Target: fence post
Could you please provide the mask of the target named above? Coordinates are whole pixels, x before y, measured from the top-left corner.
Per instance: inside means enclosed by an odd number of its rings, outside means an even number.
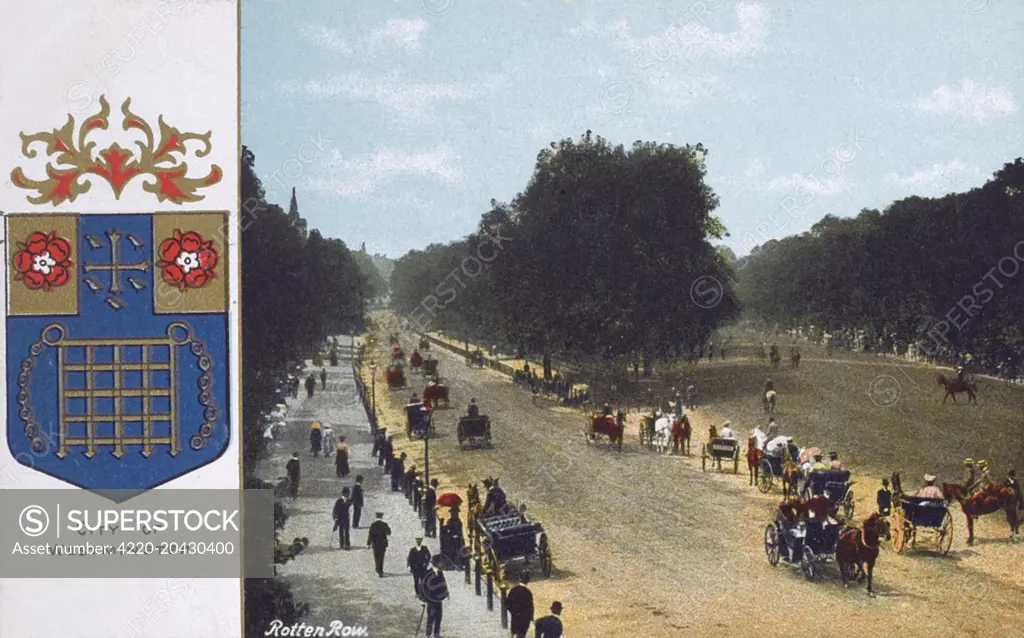
[[[478,554],[475,559],[475,594],[478,596],[482,595],[481,586],[482,569],[481,564],[480,557]]]
[[[501,587],[500,590],[501,616],[501,626],[504,630],[508,628],[508,618],[507,595],[507,587]]]
[[[487,576],[487,611],[494,611],[494,596],[493,575],[491,571],[488,571]]]

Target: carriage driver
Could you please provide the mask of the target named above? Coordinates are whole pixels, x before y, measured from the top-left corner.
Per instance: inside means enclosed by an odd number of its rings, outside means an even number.
[[[480,413],[479,408],[476,403],[476,399],[472,397],[467,410],[468,417],[473,418],[479,417]]]
[[[482,516],[486,517],[500,514],[504,509],[507,502],[507,498],[505,492],[501,489],[497,477],[491,482],[482,512]]]
[[[734,440],[736,436],[731,426],[731,421],[725,421],[722,425],[720,430],[719,437],[725,439],[730,439]]]
[[[613,414],[612,408],[611,408],[609,403],[606,402],[603,407],[603,416],[612,416]]]

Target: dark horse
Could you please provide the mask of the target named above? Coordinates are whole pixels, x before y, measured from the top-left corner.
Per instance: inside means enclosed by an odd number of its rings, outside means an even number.
[[[1017,495],[1011,488],[1000,484],[992,484],[987,486],[970,496],[966,496],[966,492],[961,484],[943,484],[944,492],[948,489],[948,495],[956,499],[960,504],[966,519],[969,537],[967,545],[974,545],[974,520],[980,516],[995,513],[1001,510],[1004,512],[1011,531],[1011,540],[1018,534],[1020,523],[1017,507]]]
[[[880,550],[880,538],[890,539],[890,524],[877,513],[873,513],[863,524],[863,528],[848,527],[840,533],[836,551],[836,557],[840,570],[844,586],[847,586],[847,582],[856,578],[858,582],[863,582],[866,576],[868,594],[873,595],[872,587],[873,569]]]
[[[943,400],[944,405],[947,399],[952,397],[954,405],[956,402],[956,394],[965,392],[968,396],[968,403],[976,403],[976,396],[977,386],[973,381],[963,380],[957,378],[949,379],[940,374],[937,379],[937,383],[944,387],[946,393]]]

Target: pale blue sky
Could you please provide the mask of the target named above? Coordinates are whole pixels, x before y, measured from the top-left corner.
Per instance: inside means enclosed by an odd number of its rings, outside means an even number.
[[[821,1],[780,2],[568,0],[396,0],[359,3],[336,0],[246,0],[243,6],[242,56],[243,140],[257,155],[257,169],[272,200],[286,207],[294,185],[302,214],[325,234],[396,258],[410,249],[459,238],[471,232],[492,198],[507,202],[527,184],[537,151],[550,141],[592,130],[618,144],[646,140],[707,146],[708,181],[722,202],[717,212],[732,234],[725,242],[741,255],[759,242],[805,230],[827,213],[846,216],[911,195],[938,196],[980,185],[1004,163],[1023,154],[1024,3],[1009,0]]]

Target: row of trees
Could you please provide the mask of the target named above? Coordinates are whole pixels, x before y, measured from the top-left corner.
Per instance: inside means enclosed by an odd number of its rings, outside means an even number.
[[[648,360],[676,355],[702,345],[717,326],[734,318],[739,310],[730,282],[732,275],[728,258],[709,243],[726,235],[724,226],[713,214],[719,200],[705,182],[704,148],[637,141],[629,148],[614,146],[589,131],[578,140],[564,139],[539,152],[530,183],[509,203],[491,202],[491,209],[482,215],[477,231],[461,241],[410,252],[396,262],[392,276],[392,306],[415,325],[445,330],[472,339],[496,340],[535,353],[595,357],[633,356]]]
[[[374,295],[367,277],[343,241],[325,238],[315,229],[305,239],[280,207],[266,202],[264,190],[255,172],[255,155],[243,146],[241,167],[242,229],[241,255],[242,265],[242,406],[243,410],[242,445],[247,488],[272,487],[252,476],[257,462],[267,454],[264,432],[268,425],[267,415],[281,399],[280,390],[301,361],[320,348],[329,336],[363,330],[365,301]],[[291,626],[309,607],[296,602],[287,583],[274,579],[245,579],[246,636],[263,636],[274,619]],[[275,504],[275,563],[282,564],[292,559],[308,545],[307,539],[296,539],[288,545],[278,537],[287,520],[282,506]]]
[[[1024,272],[1024,214],[1024,162],[1020,159],[1006,164],[983,187],[935,199],[912,197],[892,203],[885,211],[863,210],[857,217],[845,219],[827,216],[803,234],[765,243],[737,263],[740,295],[746,309],[760,318],[787,325],[812,324],[830,331],[853,328],[865,330],[871,338],[895,335],[904,342],[919,342],[927,350],[938,348],[954,351],[1005,351],[1005,345],[1020,340],[1024,333]]]

